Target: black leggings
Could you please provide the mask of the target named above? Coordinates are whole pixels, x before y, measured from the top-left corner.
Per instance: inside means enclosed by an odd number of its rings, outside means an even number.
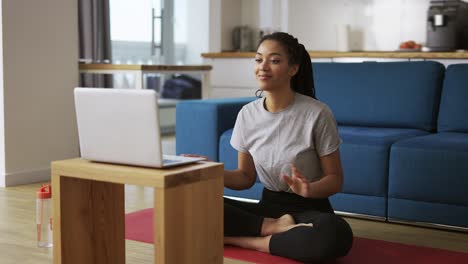
[[[284,232],[272,235],[269,246],[270,254],[298,260],[304,262],[310,262],[323,261],[345,256],[351,248],[353,240],[353,234],[351,229],[347,222],[340,217],[334,214],[328,199],[315,199],[305,198],[295,194],[284,192],[276,192],[264,189],[259,203],[250,203],[224,198],[224,236],[260,236],[262,224],[264,217],[277,218],[285,214],[291,214],[296,223],[312,223],[313,227],[305,226],[299,226]]]

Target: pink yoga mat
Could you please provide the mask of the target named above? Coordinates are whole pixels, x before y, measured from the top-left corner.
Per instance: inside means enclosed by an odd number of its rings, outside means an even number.
[[[354,237],[353,247],[347,256],[327,263],[328,264],[404,264],[441,264],[457,264],[468,263],[468,253],[464,253],[432,248],[408,245],[403,244],[363,238]],[[147,209],[131,213],[126,215],[126,229],[125,233],[126,239],[149,243],[153,243],[153,209]],[[256,251],[235,247],[225,246],[224,251],[224,257],[262,264],[296,264],[300,262]]]

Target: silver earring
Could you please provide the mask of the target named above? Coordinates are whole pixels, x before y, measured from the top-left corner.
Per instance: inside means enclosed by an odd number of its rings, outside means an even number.
[[[257,91],[256,89],[255,96],[258,98],[262,98],[263,96],[263,90],[258,89]]]

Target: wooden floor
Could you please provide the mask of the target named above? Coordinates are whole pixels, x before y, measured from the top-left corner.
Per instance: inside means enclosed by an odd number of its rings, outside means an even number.
[[[52,249],[36,248],[35,205],[35,191],[41,184],[33,184],[14,187],[0,188],[0,255],[2,264],[35,264],[52,263]],[[364,237],[424,246],[440,248],[464,252],[468,252],[468,234],[464,233],[416,227],[372,221],[345,218],[351,225],[356,236]],[[145,208],[152,207],[153,192],[151,188],[135,186],[126,186],[126,211],[129,212]],[[153,245],[130,241],[126,241],[126,247],[127,263],[153,263]],[[247,263],[240,261],[225,258],[225,263],[232,264]]]

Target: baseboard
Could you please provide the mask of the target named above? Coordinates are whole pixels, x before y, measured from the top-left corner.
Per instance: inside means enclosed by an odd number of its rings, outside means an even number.
[[[50,181],[50,177],[51,173],[50,167],[46,168],[27,171],[7,173],[4,176],[2,181],[0,181],[1,187],[6,187],[33,183]]]
[[[468,233],[468,228],[466,227],[455,226],[440,224],[425,222],[421,222],[408,220],[404,220],[392,218],[388,218],[388,222],[390,223],[394,223],[407,225],[423,227],[437,229],[448,230],[461,232]]]
[[[334,210],[335,214],[342,216],[354,218],[369,220],[379,221],[384,222],[387,220],[385,217],[379,216],[368,215],[353,213],[340,211]]]

